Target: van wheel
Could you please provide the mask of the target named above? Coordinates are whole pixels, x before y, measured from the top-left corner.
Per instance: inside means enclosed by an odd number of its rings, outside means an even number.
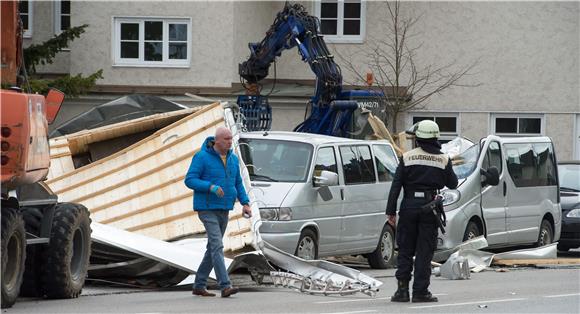
[[[310,229],[305,229],[301,233],[295,253],[295,255],[303,259],[308,260],[314,260],[318,258],[318,247],[316,234]]]
[[[11,208],[2,208],[1,221],[1,308],[9,308],[14,304],[19,294],[23,278],[25,268],[26,252],[26,245],[25,224],[21,214],[17,209]]]
[[[376,249],[371,253],[366,256],[369,264],[371,268],[376,269],[385,269],[389,266],[393,264],[394,258],[394,249],[395,245],[394,238],[394,233],[393,229],[389,224],[385,224],[383,228],[381,233],[379,242]]]
[[[479,227],[474,221],[470,221],[467,226],[463,237],[463,242],[467,241],[482,235],[482,232]]]
[[[551,244],[553,240],[553,234],[552,227],[549,221],[545,219],[542,222],[538,238],[536,245],[538,247],[546,245]]]

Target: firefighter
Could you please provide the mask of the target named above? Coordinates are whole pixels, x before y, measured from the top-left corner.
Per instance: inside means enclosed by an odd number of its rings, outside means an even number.
[[[453,171],[450,158],[440,150],[441,146],[438,140],[440,134],[438,125],[434,121],[424,120],[418,123],[415,132],[416,148],[403,154],[395,174],[388,200],[386,212],[390,224],[395,226],[397,201],[402,188],[404,192],[404,196],[400,206],[396,237],[398,248],[397,268],[395,276],[398,281],[398,288],[391,298],[391,302],[410,302],[409,285],[413,268],[413,259],[415,255],[412,302],[438,302],[437,298],[432,295],[428,289],[430,283],[431,263],[436,246],[438,230],[436,216],[430,211],[425,211],[420,208],[433,200],[439,190],[446,186],[451,189],[455,189],[459,181]]]

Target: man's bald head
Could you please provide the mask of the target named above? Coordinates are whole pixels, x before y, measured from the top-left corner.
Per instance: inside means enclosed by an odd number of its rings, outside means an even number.
[[[216,141],[218,138],[227,137],[231,137],[232,135],[231,131],[228,128],[224,127],[218,127],[216,130],[215,135]]]
[[[227,128],[223,127],[218,127],[215,133],[214,148],[219,154],[224,155],[228,152],[232,145],[232,135],[231,131]]]

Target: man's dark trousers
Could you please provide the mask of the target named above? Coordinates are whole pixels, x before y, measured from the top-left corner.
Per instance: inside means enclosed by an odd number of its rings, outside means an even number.
[[[431,263],[436,245],[438,231],[434,215],[430,212],[424,212],[420,209],[405,208],[400,210],[397,228],[397,242],[399,250],[397,261],[397,269],[395,275],[398,280],[406,281],[410,281],[413,268],[413,256],[415,256],[414,269],[413,294],[418,293],[422,294],[427,293],[430,282],[431,270]]]

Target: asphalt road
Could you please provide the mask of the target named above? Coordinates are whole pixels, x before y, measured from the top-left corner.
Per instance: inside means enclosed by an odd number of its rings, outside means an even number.
[[[330,313],[334,314],[345,313],[580,313],[580,267],[518,268],[510,268],[501,273],[495,268],[471,275],[470,280],[449,280],[438,277],[432,277],[431,291],[441,300],[437,303],[390,303],[389,298],[396,286],[393,269],[385,270],[371,270],[359,264],[360,270],[384,282],[384,284],[375,298],[360,294],[348,296],[322,296],[308,295],[285,288],[269,286],[255,286],[243,285],[240,293],[227,299],[216,297],[205,298],[192,296],[189,289],[144,291],[132,288],[115,288],[87,286],[80,298],[71,300],[52,300],[20,299],[11,309],[3,310],[3,313]]]

